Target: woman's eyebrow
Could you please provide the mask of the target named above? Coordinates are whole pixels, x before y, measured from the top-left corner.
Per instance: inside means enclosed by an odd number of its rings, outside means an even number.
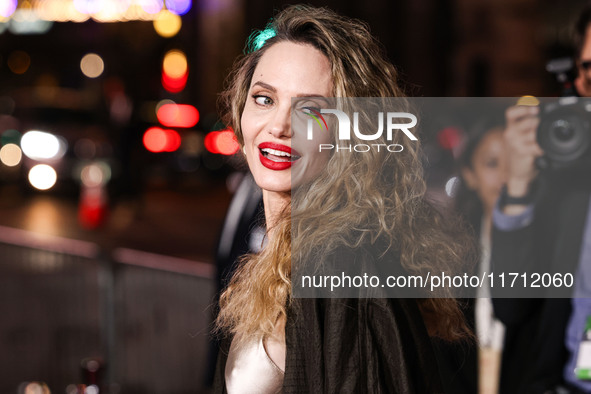
[[[256,81],[251,87],[260,86],[263,88],[271,91],[275,93],[276,92],[276,88],[273,87],[273,86],[261,81]]]
[[[294,97],[301,98],[308,98],[306,97],[314,98],[318,98],[328,102],[328,100],[324,95],[313,93],[301,93]],[[277,89],[271,85],[262,81],[257,81],[252,85],[251,89],[255,87],[255,86],[259,86],[272,92],[275,93],[277,92]]]
[[[309,94],[301,93],[303,94],[299,94],[295,97],[302,98],[307,98],[305,97],[314,98],[318,98],[326,100],[326,98],[324,95],[318,94]]]

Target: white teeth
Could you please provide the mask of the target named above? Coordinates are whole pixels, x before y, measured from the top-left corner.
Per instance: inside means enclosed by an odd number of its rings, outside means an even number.
[[[277,156],[280,156],[291,157],[291,154],[290,154],[286,152],[272,149],[268,148],[264,148],[260,150],[265,153],[270,154]]]

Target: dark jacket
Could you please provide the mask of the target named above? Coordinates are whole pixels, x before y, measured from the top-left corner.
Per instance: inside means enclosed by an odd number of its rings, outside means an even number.
[[[534,221],[524,228],[513,231],[493,230],[492,259],[496,275],[502,271],[509,272],[543,273],[568,272],[575,274],[579,263],[581,243],[589,201],[589,191],[586,185],[575,183],[564,184],[565,177],[541,179],[535,206]],[[546,393],[563,383],[563,369],[568,356],[565,346],[565,331],[571,311],[571,301],[567,292],[566,298],[549,298],[537,293],[535,298],[497,298],[493,300],[496,315],[506,326],[505,342],[502,365],[501,393]]]

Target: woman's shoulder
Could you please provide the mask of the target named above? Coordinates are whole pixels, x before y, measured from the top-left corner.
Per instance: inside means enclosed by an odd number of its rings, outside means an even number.
[[[368,387],[379,388],[386,392],[402,392],[435,393],[440,392],[440,384],[434,352],[415,299],[371,298],[325,298],[321,299],[295,299],[291,310],[286,331],[287,354],[286,379],[291,382],[289,375],[294,374],[308,382],[318,378],[317,384],[338,383],[337,374],[343,382],[348,382],[345,392],[367,392]],[[327,392],[338,392],[345,387],[329,387]],[[293,308],[300,308],[297,315]]]
[[[418,304],[416,299],[402,298],[390,298],[367,297],[363,298],[297,298],[292,300],[289,310],[288,321],[292,319],[296,326],[311,327],[316,330],[323,330],[330,327],[338,327],[342,331],[362,333],[374,330],[379,331],[383,328],[391,330],[391,334],[398,332],[403,336],[407,335],[416,336],[428,336]]]

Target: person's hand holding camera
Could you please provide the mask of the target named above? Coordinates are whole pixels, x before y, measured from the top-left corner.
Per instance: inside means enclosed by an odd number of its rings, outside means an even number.
[[[504,133],[504,137],[508,161],[507,188],[506,192],[508,196],[515,198],[525,197],[528,194],[530,185],[537,175],[538,171],[535,165],[535,160],[544,153],[536,141],[536,133],[540,122],[539,115],[539,108],[536,106],[527,106],[519,105],[508,108],[506,112],[506,127]],[[510,215],[517,215],[521,213],[525,210],[525,205],[509,203],[503,206],[503,213]]]

